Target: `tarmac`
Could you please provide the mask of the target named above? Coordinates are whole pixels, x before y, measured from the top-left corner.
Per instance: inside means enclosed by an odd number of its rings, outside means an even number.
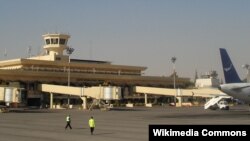
[[[85,111],[76,109],[64,110],[34,109],[19,110],[7,113],[0,113],[0,141],[148,141],[148,126],[151,124],[162,124],[167,125],[171,124],[184,125],[205,125],[209,124],[218,125],[224,124],[228,125],[237,124],[250,125],[250,113],[248,105],[240,105],[238,106],[230,107],[230,110],[226,111],[218,110],[214,111],[210,110],[204,110],[203,107],[184,107],[180,108],[165,106],[167,107],[159,107],[147,108],[143,107],[125,108],[115,108],[109,111],[102,111],[98,109],[90,111]],[[93,135],[91,135],[88,125],[88,120],[92,115],[96,122],[96,127]],[[72,130],[63,128],[66,126],[65,117],[70,113],[72,121]]]

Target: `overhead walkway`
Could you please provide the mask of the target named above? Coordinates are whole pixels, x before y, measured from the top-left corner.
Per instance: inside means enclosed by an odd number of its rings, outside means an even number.
[[[83,109],[86,109],[87,107],[87,97],[89,97],[100,100],[100,99],[107,100],[117,100],[121,98],[121,91],[120,87],[110,86],[105,86],[107,87],[102,86],[94,87],[79,87],[65,86],[46,84],[41,84],[39,88],[41,92],[46,92],[50,93],[50,108],[53,108],[53,94],[61,94],[66,95],[79,96],[83,101]]]
[[[43,92],[47,92],[50,93],[51,98],[50,99],[50,106],[54,105],[53,104],[53,94],[59,94],[68,95],[79,96],[83,101],[83,108],[86,109],[87,105],[87,97],[90,97],[99,100],[103,99],[104,100],[117,100],[121,99],[121,89],[122,88],[113,86],[111,87],[98,86],[96,87],[79,87],[65,86],[46,84],[41,84],[39,89]],[[145,94],[145,105],[147,105],[147,94],[156,95],[175,96],[178,100],[178,105],[176,103],[176,106],[180,106],[182,105],[182,97],[198,97],[213,98],[211,97],[226,95],[217,89],[208,88],[198,89],[171,89],[163,88],[147,87],[135,86],[134,92],[139,93]]]
[[[145,94],[145,104],[147,104],[147,94],[156,95],[173,96],[175,96],[178,100],[178,105],[176,103],[176,106],[180,105],[181,107],[182,99],[181,97],[189,97],[187,96],[198,97],[211,98],[215,96],[225,95],[227,94],[222,93],[220,90],[211,88],[193,89],[172,89],[164,88],[146,87],[136,86],[135,88],[135,92]]]

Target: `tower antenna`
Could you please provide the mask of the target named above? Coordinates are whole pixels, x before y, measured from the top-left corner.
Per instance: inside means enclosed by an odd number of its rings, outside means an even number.
[[[5,47],[4,54],[4,58],[8,57],[7,56],[7,51]]]
[[[29,57],[31,57],[31,46],[29,46],[27,50],[28,56]]]

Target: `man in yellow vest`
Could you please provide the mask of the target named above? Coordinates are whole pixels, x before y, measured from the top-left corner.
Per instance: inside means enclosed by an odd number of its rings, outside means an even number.
[[[91,134],[92,136],[94,131],[95,125],[95,119],[94,121],[93,116],[91,116],[91,118],[89,120],[89,125]]]

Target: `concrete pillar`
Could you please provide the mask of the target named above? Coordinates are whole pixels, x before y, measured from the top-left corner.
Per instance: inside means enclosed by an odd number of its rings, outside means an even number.
[[[177,102],[176,107],[182,107],[182,97],[176,97],[178,100],[178,104]]]
[[[67,98],[68,103],[67,101],[68,105],[68,109],[69,108],[70,102],[70,95],[68,95],[68,100]]]
[[[53,93],[50,93],[50,109],[53,109]]]
[[[87,97],[82,97],[80,98],[84,101],[83,102],[82,106],[85,111],[87,108]]]
[[[148,102],[147,101],[147,94],[145,92],[145,107]]]

